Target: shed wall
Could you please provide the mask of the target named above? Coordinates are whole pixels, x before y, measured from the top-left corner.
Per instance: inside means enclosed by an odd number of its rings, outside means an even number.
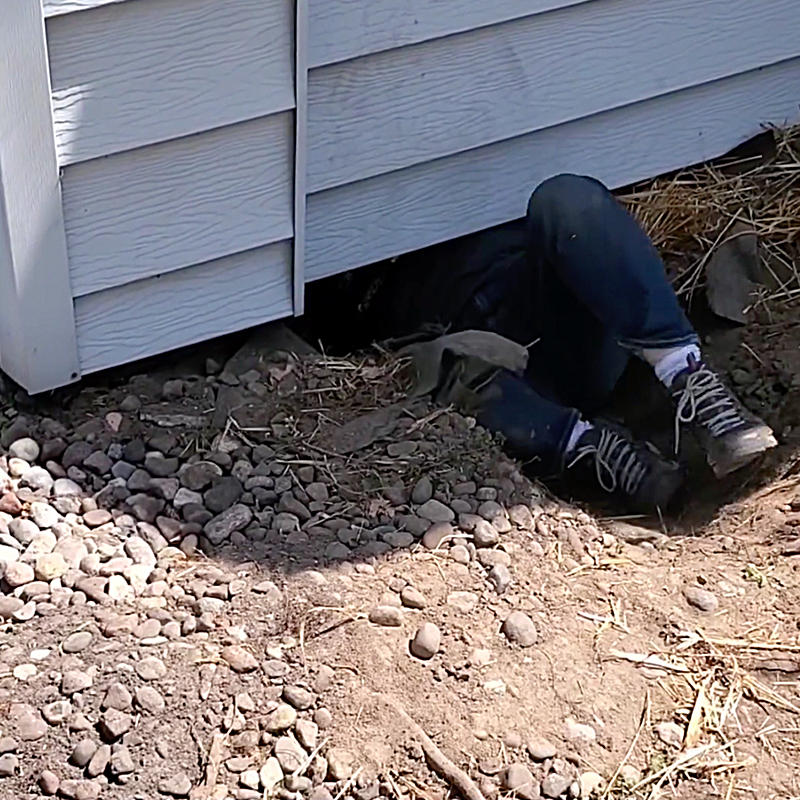
[[[800,5],[790,0],[382,0],[42,0],[47,49],[30,62],[38,96],[51,99],[41,153],[61,203],[57,226],[67,249],[59,270],[63,312],[83,374],[302,311],[305,283],[520,217],[533,186],[557,172],[587,172],[616,187],[714,157],[759,132],[762,126],[800,120]],[[27,388],[36,391],[66,381],[44,362]],[[26,347],[0,326],[0,355]],[[0,223],[0,278],[10,272],[1,262],[12,238]],[[23,218],[0,202],[0,221]],[[49,86],[37,72],[49,67]],[[2,5],[38,0],[0,0]]]
[[[126,0],[122,2],[46,0],[45,8],[57,158],[62,174],[63,209],[79,352],[83,372],[90,372],[292,314],[292,254],[294,190],[294,0]]]
[[[308,140],[306,277],[313,280],[522,216],[529,193],[539,181],[559,171],[590,172],[615,187],[716,156],[758,132],[762,124],[797,120],[800,97],[800,11],[795,0],[586,0],[500,0],[491,4],[470,0],[309,0],[310,36],[308,91]]]

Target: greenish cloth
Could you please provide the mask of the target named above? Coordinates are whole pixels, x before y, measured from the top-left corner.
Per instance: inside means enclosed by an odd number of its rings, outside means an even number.
[[[524,373],[528,360],[528,352],[525,347],[495,333],[485,331],[469,330],[406,346],[400,350],[400,354],[411,358],[416,374],[416,384],[412,394],[417,397],[431,394],[439,404],[452,405],[467,413],[472,413],[480,404],[480,390],[499,370],[504,369],[517,374]]]

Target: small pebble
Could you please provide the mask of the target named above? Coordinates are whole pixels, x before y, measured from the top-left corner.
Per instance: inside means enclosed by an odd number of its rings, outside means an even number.
[[[259,789],[260,781],[259,772],[253,769],[248,769],[241,772],[239,776],[239,784],[248,789],[255,791]]]
[[[556,773],[551,773],[544,778],[541,784],[541,794],[545,797],[555,800],[567,792],[571,783],[570,779]]]
[[[450,556],[452,560],[459,564],[466,565],[471,561],[470,553],[467,547],[458,543],[450,549]]]
[[[516,731],[510,731],[505,734],[503,738],[503,742],[505,746],[513,749],[517,749],[522,747],[522,737]]]
[[[86,773],[88,777],[93,778],[103,773],[108,765],[111,757],[111,747],[107,744],[103,744],[98,747],[86,767]]]
[[[22,664],[15,667],[12,672],[14,678],[20,681],[26,681],[38,674],[38,670],[34,664]]]
[[[71,634],[62,644],[62,649],[65,653],[74,654],[81,652],[88,647],[92,640],[92,634],[88,631],[81,631]]]
[[[68,779],[60,782],[59,790],[59,794],[69,800],[98,800],[102,788],[100,783],[92,780],[78,780]]]
[[[508,641],[526,648],[535,644],[539,638],[535,626],[529,616],[520,611],[513,611],[505,620],[502,627],[502,630]]]
[[[422,539],[422,543],[425,548],[431,550],[435,550],[447,545],[455,534],[453,526],[448,522],[440,522],[432,524],[423,535]]]
[[[66,573],[68,566],[65,557],[61,552],[56,551],[39,555],[35,563],[35,575],[37,579],[48,582],[61,577]]]
[[[9,563],[6,567],[4,577],[7,584],[13,589],[15,589],[24,585],[30,583],[34,580],[34,570],[28,563],[18,562]]]
[[[462,614],[469,614],[474,610],[478,602],[478,597],[475,593],[466,591],[456,591],[447,595],[447,604]]]
[[[98,724],[98,728],[104,739],[108,742],[112,742],[122,737],[131,727],[133,723],[133,718],[127,713],[114,709],[108,709],[102,716]]]
[[[15,752],[17,749],[17,744],[16,740],[12,737],[8,736],[0,737],[0,754],[3,754],[11,752]]]
[[[431,499],[417,508],[417,515],[433,523],[452,522],[455,518],[455,513],[447,506],[435,499]]]
[[[588,800],[591,798],[600,796],[605,786],[605,781],[602,776],[595,772],[586,772],[581,774],[579,780],[581,800]]]
[[[260,786],[266,794],[270,794],[275,787],[284,779],[284,773],[276,757],[269,757],[262,767],[259,771],[258,775]]]
[[[681,726],[673,722],[667,721],[658,724],[655,729],[657,735],[661,741],[670,746],[678,749],[683,746],[684,731]]]
[[[412,502],[417,505],[422,505],[430,500],[433,495],[433,486],[431,480],[427,476],[423,476],[416,483],[412,490],[411,497]]]
[[[11,705],[8,715],[12,722],[16,723],[17,735],[20,740],[27,742],[36,741],[45,736],[48,730],[48,726],[38,710],[30,705],[22,703],[15,703]]]
[[[315,749],[319,730],[317,724],[307,719],[299,719],[296,724],[295,729],[295,734],[298,740],[303,747],[310,751]]]
[[[19,769],[19,760],[16,755],[9,753],[0,756],[0,777],[9,777],[15,775]]]
[[[94,755],[97,750],[98,746],[92,739],[83,739],[74,748],[70,757],[70,762],[79,767],[85,767]]]
[[[547,740],[541,739],[531,739],[528,743],[526,748],[531,758],[535,761],[543,761],[554,758],[557,751],[555,746]]]
[[[112,708],[123,711],[129,711],[132,705],[132,697],[130,692],[123,684],[116,682],[108,688],[101,704],[101,709],[105,710]]]
[[[275,741],[274,751],[274,755],[278,761],[284,773],[291,773],[299,769],[307,761],[307,755],[304,749],[293,737],[288,736],[284,736]]]
[[[136,705],[143,710],[153,714],[161,712],[165,707],[165,702],[163,697],[157,690],[150,686],[144,686],[136,688],[135,697]]]
[[[69,696],[87,689],[91,687],[93,682],[91,677],[88,673],[77,670],[68,670],[62,675],[61,686],[61,690],[63,694]]]
[[[564,738],[568,741],[574,741],[590,743],[595,742],[597,738],[596,730],[591,725],[579,723],[572,719],[568,719],[565,724],[564,733]]]
[[[716,596],[711,592],[696,586],[686,586],[683,590],[684,597],[688,603],[703,612],[708,613],[713,613],[719,608],[719,602]]]
[[[128,747],[124,746],[115,747],[112,753],[109,767],[112,775],[117,778],[124,775],[127,775],[135,771],[136,766]]]
[[[369,621],[377,625],[385,627],[401,627],[403,620],[403,613],[400,608],[393,606],[375,606],[369,613]]]
[[[535,780],[530,770],[525,764],[519,763],[512,763],[502,771],[502,786],[508,791],[515,792],[518,796],[530,798],[536,797],[538,793]]]
[[[401,590],[400,597],[402,603],[405,607],[418,610],[424,609],[426,607],[427,603],[425,598],[420,591],[412,586],[408,585]]]
[[[69,701],[59,700],[44,706],[41,713],[47,723],[54,726],[62,724],[67,720],[72,712],[72,706]]]
[[[331,712],[325,708],[319,708],[314,713],[313,719],[318,728],[322,730],[330,728],[333,722],[333,718]]]
[[[146,657],[136,664],[135,670],[138,676],[143,680],[149,681],[158,680],[164,677],[167,673],[167,669],[162,660],[156,657]]]
[[[495,589],[498,594],[504,594],[512,583],[512,576],[508,567],[501,564],[496,564],[489,572],[487,577],[489,581]]]
[[[330,778],[335,781],[341,781],[348,780],[352,773],[355,756],[348,751],[340,748],[332,748],[327,752],[328,772]]]
[[[293,685],[289,685],[284,688],[283,697],[286,701],[296,709],[301,710],[305,710],[311,707],[314,702],[314,695],[307,690],[299,686]]]
[[[39,458],[40,452],[40,447],[36,441],[29,437],[25,437],[16,440],[9,446],[8,451],[9,457],[21,459],[29,463],[33,463]]]
[[[428,660],[438,653],[441,643],[441,635],[437,626],[430,622],[424,622],[418,629],[410,644],[410,652],[419,659]]]
[[[158,784],[158,790],[160,793],[175,797],[187,797],[191,791],[192,785],[191,781],[185,773],[179,772],[163,779]]]
[[[221,653],[222,658],[230,667],[234,672],[241,673],[252,672],[258,668],[258,662],[251,652],[245,648],[239,645],[231,645],[224,648]]]
[[[476,520],[472,534],[474,543],[476,547],[491,547],[499,543],[500,537],[496,528],[489,522],[480,518]]]
[[[48,770],[45,770],[41,772],[37,781],[39,788],[44,795],[49,796],[55,795],[58,792],[60,781],[56,774]]]
[[[315,693],[321,694],[328,690],[332,686],[335,675],[335,671],[329,665],[322,665],[319,669],[313,683],[312,687]]]
[[[642,777],[641,771],[633,765],[629,764],[626,764],[621,768],[619,777],[625,786],[632,787],[639,783]]]
[[[279,733],[293,728],[297,719],[297,712],[293,707],[287,704],[281,704],[265,718],[264,729],[270,733]]]

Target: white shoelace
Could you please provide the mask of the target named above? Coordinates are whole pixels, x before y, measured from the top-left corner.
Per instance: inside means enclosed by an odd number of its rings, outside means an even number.
[[[637,454],[635,446],[610,429],[604,428],[600,430],[600,439],[598,445],[588,444],[578,448],[572,460],[568,463],[567,468],[571,468],[584,458],[594,455],[594,460],[598,482],[605,491],[611,493],[618,487],[628,495],[633,495],[647,471],[647,467],[642,463]]]
[[[715,373],[706,367],[699,367],[696,371],[689,375],[676,407],[675,424],[675,452],[678,453],[681,424],[689,424],[696,420],[700,411],[707,417],[701,422],[713,436],[721,436],[738,426],[742,421],[741,414],[731,399],[728,390]]]

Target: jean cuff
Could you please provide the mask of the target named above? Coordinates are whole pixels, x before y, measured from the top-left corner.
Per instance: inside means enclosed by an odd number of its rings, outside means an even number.
[[[680,347],[691,345],[700,345],[700,338],[694,331],[692,333],[677,337],[670,337],[654,339],[637,339],[627,338],[619,340],[619,345],[640,355],[644,349],[664,349]]]

